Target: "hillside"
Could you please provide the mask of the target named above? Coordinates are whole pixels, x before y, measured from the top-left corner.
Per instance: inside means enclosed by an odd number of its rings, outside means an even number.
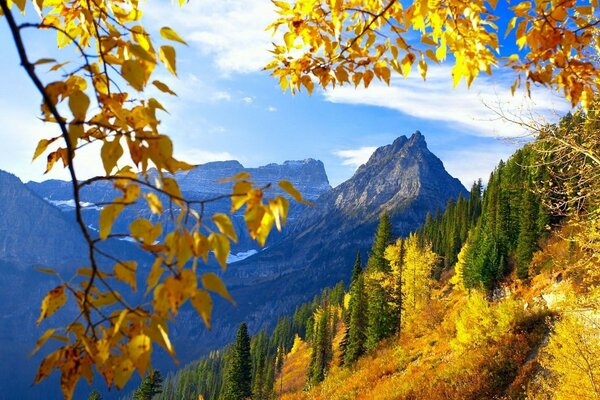
[[[536,141],[517,151],[509,160],[498,163],[481,195],[481,184],[475,184],[468,201],[461,197],[442,213],[428,216],[420,228],[406,237],[394,235],[390,216],[382,214],[365,264],[358,253],[347,288],[343,281],[298,307],[292,315],[280,318],[273,331],[259,331],[251,338],[249,355],[240,352],[240,341],[211,354],[210,363],[203,359],[170,376],[160,399],[190,398],[233,399],[225,389],[246,387],[252,399],[527,399],[598,399],[600,375],[600,217],[598,167],[593,155],[599,151],[598,138],[585,116],[578,115],[578,124],[571,124],[571,117],[541,133]],[[246,357],[251,369],[247,379],[232,372],[235,364]],[[579,143],[594,144],[583,151]],[[564,135],[555,140],[557,129]]]

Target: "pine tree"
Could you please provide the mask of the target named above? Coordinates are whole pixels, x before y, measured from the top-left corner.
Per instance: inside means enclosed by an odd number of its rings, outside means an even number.
[[[88,398],[88,400],[102,400],[102,397],[100,393],[95,389],[90,393],[90,395]]]
[[[521,221],[515,257],[516,261],[517,275],[520,279],[524,279],[528,277],[528,266],[535,249],[537,222],[537,212],[538,206],[535,202],[534,196],[531,192],[527,191],[523,197],[523,201],[521,217]]]
[[[357,254],[355,262],[353,267],[352,272],[350,283],[350,287],[356,280],[361,273],[362,272],[362,268],[360,250]]]
[[[141,384],[138,388],[134,393],[133,398],[135,400],[150,400],[156,395],[162,392],[162,386],[163,378],[158,370],[152,370],[144,379]]]
[[[227,369],[224,385],[223,396],[223,400],[241,400],[250,399],[252,395],[252,363],[250,349],[250,339],[246,323],[242,323],[238,330],[236,340],[230,360],[230,364]]]
[[[313,341],[310,363],[309,362],[308,383],[309,387],[313,386],[323,381],[333,356],[331,337],[330,320],[330,313],[329,306],[325,305],[315,320],[316,322],[316,328]]]
[[[389,272],[390,268],[389,263],[384,257],[385,249],[393,242],[392,229],[388,214],[384,213],[381,217],[376,232],[374,241],[367,264],[367,268],[373,271],[384,272]]]
[[[367,348],[372,349],[383,339],[390,336],[395,333],[397,326],[394,311],[388,302],[388,295],[381,284],[385,274],[390,272],[391,268],[388,260],[385,259],[385,250],[392,242],[392,237],[391,226],[388,215],[384,213],[381,218],[376,233],[375,238],[367,264],[367,276],[364,281],[369,293],[368,306]]]
[[[342,356],[345,365],[351,365],[366,351],[367,329],[367,317],[368,307],[363,274],[359,274],[350,291],[351,296],[348,315],[349,315],[346,336],[346,344]]]

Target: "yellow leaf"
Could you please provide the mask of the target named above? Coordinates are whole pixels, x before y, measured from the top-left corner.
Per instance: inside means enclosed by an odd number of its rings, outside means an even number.
[[[237,235],[232,223],[229,217],[225,214],[221,213],[218,213],[213,215],[211,219],[217,226],[221,233],[225,234],[229,238],[237,244]]]
[[[138,371],[138,372],[142,377],[144,375],[148,367],[150,362],[151,350],[152,350],[150,337],[144,334],[140,334],[131,338],[127,346],[128,352],[129,357]]]
[[[182,197],[177,181],[171,178],[164,178],[163,181],[163,190],[169,194],[170,195],[176,198],[181,199]]]
[[[230,250],[230,245],[229,241],[226,236],[218,233],[211,233],[208,238],[210,246],[222,269],[225,269],[227,265],[227,258],[229,254]]]
[[[252,188],[252,184],[246,181],[238,181],[233,187],[231,200],[232,202],[232,212],[236,211],[242,207],[246,203],[247,199],[247,195]]]
[[[45,318],[47,318],[52,315],[65,304],[67,300],[67,296],[64,290],[64,286],[60,285],[49,292],[45,297],[42,302],[40,315],[37,321],[38,326]]]
[[[100,212],[99,221],[99,236],[101,240],[106,239],[110,233],[114,222],[117,217],[121,212],[124,206],[120,204],[110,204],[102,209]]]
[[[424,60],[420,60],[418,64],[418,69],[420,74],[424,81],[426,79],[427,71],[427,64]]]
[[[159,56],[160,60],[164,63],[166,67],[173,75],[177,76],[176,69],[176,54],[175,49],[171,46],[161,46],[159,49]]]
[[[226,299],[233,303],[235,303],[226,288],[221,279],[214,273],[209,272],[202,275],[202,284],[206,289],[217,293]]]
[[[412,65],[415,59],[415,55],[411,53],[409,53],[402,59],[401,64],[401,70],[404,77],[408,76],[412,67]]]
[[[269,200],[269,205],[270,209],[273,214],[278,231],[281,231],[283,225],[285,225],[289,206],[289,202],[284,196],[278,196],[274,199]]]
[[[139,240],[146,244],[150,245],[154,243],[157,238],[159,237],[162,232],[162,227],[160,223],[154,225],[149,221],[145,219],[137,219],[130,224],[130,230],[131,234],[134,238]]]
[[[52,336],[56,330],[57,329],[51,328],[47,330],[46,330],[38,340],[34,349],[31,351],[30,356],[32,356],[37,353],[37,352],[44,344],[48,339],[52,337]]]
[[[187,45],[187,43],[172,29],[168,27],[163,27],[160,29],[160,33],[162,37],[168,40],[174,41]]]
[[[103,145],[101,149],[101,156],[106,175],[110,175],[111,171],[117,166],[117,163],[123,154],[123,150],[118,137],[112,141],[104,141]]]
[[[56,140],[56,138],[55,138],[48,140],[49,139],[44,139],[40,140],[37,146],[33,156],[32,161],[34,160],[46,150],[49,145],[50,144]]]
[[[208,259],[208,253],[210,248],[210,244],[207,238],[203,235],[197,232],[195,232],[193,236],[194,245],[193,248],[193,252],[194,256],[198,257],[202,257],[206,263]]]
[[[121,73],[124,79],[134,88],[139,91],[143,90],[145,83],[145,76],[144,69],[142,65],[139,61],[134,59],[130,59],[123,62],[121,70]]]
[[[34,267],[34,269],[40,272],[49,274],[54,275],[58,275],[58,274],[55,270],[50,268],[46,268]]]
[[[162,256],[155,259],[155,260],[152,266],[149,274],[147,278],[147,285],[146,294],[148,294],[150,290],[156,286],[163,272],[162,264],[163,260]]]
[[[126,384],[129,380],[135,368],[132,361],[128,358],[124,357],[119,364],[115,370],[114,375],[114,380],[116,385],[118,389],[122,389]]]
[[[136,278],[136,274],[137,262],[133,261],[129,261],[125,262],[120,262],[115,264],[113,273],[117,279],[127,284],[135,291],[137,288]]]
[[[57,61],[55,59],[45,58],[40,58],[42,59],[38,59],[33,65],[38,65],[55,62]]]
[[[197,289],[191,299],[191,303],[198,313],[202,318],[206,326],[210,329],[211,325],[211,316],[213,304],[209,293],[201,289]]]
[[[242,171],[231,177],[220,179],[219,178],[218,182],[223,183],[231,182],[232,181],[236,181],[247,180],[251,178],[251,174],[245,171]]]
[[[160,91],[176,96],[178,95],[173,91],[165,84],[157,80],[155,80],[152,82]]]
[[[427,35],[423,35],[421,38],[421,42],[427,45],[433,46],[437,46],[437,45],[436,41],[435,41],[428,36]]]
[[[150,209],[153,214],[161,214],[163,210],[162,203],[156,194],[152,193],[147,193],[145,196],[148,203]]]
[[[68,105],[75,119],[81,121],[85,120],[85,117],[90,104],[90,101],[87,95],[81,91],[76,91],[69,96]]]
[[[283,180],[279,181],[279,187],[282,189],[298,202],[303,203],[308,205],[312,205],[312,203],[304,199],[301,194],[294,186],[292,183],[286,180]]]
[[[161,325],[163,324],[158,324],[157,327],[163,339],[165,347],[171,356],[174,356],[175,354],[173,347],[168,336],[167,332],[163,326]]]

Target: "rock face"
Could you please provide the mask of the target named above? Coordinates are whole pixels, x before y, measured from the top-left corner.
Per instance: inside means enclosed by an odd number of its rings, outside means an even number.
[[[71,219],[57,208],[46,202],[22,184],[19,178],[0,170],[0,204],[2,208],[0,215],[0,260],[29,269],[33,266],[59,267],[82,261],[80,254],[84,254],[85,248],[83,239],[77,227]]]
[[[273,163],[255,168],[246,168],[237,161],[231,161],[213,162],[201,165],[187,172],[178,174],[177,179],[183,192],[191,192],[221,194],[230,189],[231,185],[216,182],[220,179],[232,176],[242,171],[247,171],[252,175],[252,179],[260,186],[270,183],[274,185],[281,179],[290,180],[303,194],[306,198],[313,200],[331,188],[322,162],[314,159],[308,159],[301,161],[286,161],[282,164]]]

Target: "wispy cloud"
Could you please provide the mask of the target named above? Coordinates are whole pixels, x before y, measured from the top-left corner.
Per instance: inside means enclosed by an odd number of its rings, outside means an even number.
[[[269,0],[198,0],[188,2],[179,9],[168,2],[148,2],[145,8],[145,15],[151,19],[158,27],[167,24],[178,28],[183,37],[203,53],[212,57],[220,72],[225,73],[245,73],[258,71],[268,62],[270,55],[268,51],[271,45],[272,37],[270,32],[265,31],[265,27],[276,18],[275,8]]]
[[[342,159],[342,165],[355,167],[353,168],[356,169],[361,165],[366,163],[371,155],[376,149],[376,147],[366,146],[356,149],[340,150],[332,152],[334,155]]]
[[[242,98],[242,101],[247,104],[252,104],[253,102],[253,98],[248,96]]]
[[[195,164],[201,164],[214,161],[218,161],[233,160],[237,158],[230,153],[226,151],[216,152],[197,149],[193,148],[189,148],[178,152],[176,152],[175,156],[190,163]]]
[[[464,186],[468,188],[477,180],[481,178],[483,182],[487,182],[490,173],[497,165],[501,158],[505,160],[520,146],[515,142],[498,141],[496,143],[484,146],[478,146],[461,149],[451,149],[447,151],[442,151],[438,155],[443,161],[446,169],[451,175],[459,179]]]
[[[470,90],[462,84],[456,89],[452,88],[451,70],[449,66],[431,67],[426,82],[414,74],[405,79],[398,77],[393,78],[390,86],[375,81],[368,89],[345,86],[324,92],[325,100],[336,103],[378,106],[396,110],[404,114],[421,119],[445,122],[457,128],[479,136],[502,137],[515,137],[524,134],[524,129],[500,118],[494,110],[509,109],[525,119],[532,118],[555,121],[558,114],[564,114],[570,107],[564,100],[545,89],[533,89],[531,100],[519,92],[512,96],[509,89],[512,82],[499,71],[492,77],[482,76],[477,79]]]
[[[277,110],[277,108],[273,106],[269,106],[267,109],[267,111],[272,112],[276,112]]]

